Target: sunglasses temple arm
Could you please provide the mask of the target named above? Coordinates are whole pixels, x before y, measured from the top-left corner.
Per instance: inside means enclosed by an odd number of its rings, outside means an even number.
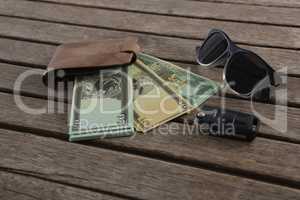
[[[269,74],[271,85],[276,87],[279,86],[282,82],[281,78],[277,72],[270,66],[266,63],[267,69],[268,74]]]
[[[274,85],[275,87],[280,86],[278,85],[282,84],[282,80],[280,76],[277,72],[275,72],[273,73]]]

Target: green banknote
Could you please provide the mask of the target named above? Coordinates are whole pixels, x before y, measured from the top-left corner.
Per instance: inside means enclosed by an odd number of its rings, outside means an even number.
[[[155,74],[144,65],[141,61],[137,60],[136,62],[129,67],[129,75],[133,80],[134,99],[133,103],[134,107],[135,127],[138,132],[146,132],[181,115],[182,115],[189,111],[191,107],[182,97],[173,92],[171,88],[167,87],[158,80]]]
[[[134,121],[132,99],[133,101],[133,89],[132,80],[128,76],[128,67],[121,67],[116,68],[100,70],[98,74],[76,77],[73,93],[73,97],[70,115],[69,126],[69,140],[74,141],[87,140],[99,138],[127,136],[134,134]]]
[[[173,64],[154,57],[146,54],[140,53],[137,58],[149,67],[148,68],[154,72],[163,83],[169,87],[175,92],[185,98],[193,108],[197,108],[202,104],[210,97],[216,93],[219,89],[219,85],[215,82],[206,78],[200,76],[177,66]]]

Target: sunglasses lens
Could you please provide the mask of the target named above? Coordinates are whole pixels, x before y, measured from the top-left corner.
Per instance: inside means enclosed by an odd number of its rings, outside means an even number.
[[[229,62],[225,73],[226,79],[231,88],[237,92],[241,94],[246,94],[250,93],[257,84],[263,79],[267,76],[267,74],[264,62],[258,57],[255,55],[244,53],[238,53],[233,56]]]
[[[201,64],[208,64],[212,63],[223,54],[226,50],[228,46],[228,43],[226,39],[223,34],[219,33],[215,33],[209,37],[204,43],[197,53],[198,59],[198,60],[200,63]]]

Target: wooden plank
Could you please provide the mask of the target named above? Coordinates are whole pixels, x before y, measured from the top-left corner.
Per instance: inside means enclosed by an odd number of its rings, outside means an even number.
[[[58,200],[80,200],[84,199],[88,200],[103,199],[112,199],[119,200],[125,198],[120,198],[104,194],[94,192],[86,190],[52,182],[32,177],[0,171],[0,199],[18,200],[36,200],[38,199],[49,200],[53,199]]]
[[[297,0],[193,0],[196,1],[200,1],[211,2],[220,3],[239,4],[252,5],[256,5],[270,7],[281,7],[296,8],[300,8],[300,2]]]
[[[186,124],[171,123],[168,128],[164,127],[156,129],[148,134],[138,136],[131,138],[96,141],[95,145],[104,145],[115,148],[127,149],[141,152],[156,153],[158,156],[167,155],[171,158],[176,158],[180,160],[185,159],[192,163],[196,162],[203,163],[210,163],[211,167],[222,166],[226,169],[232,169],[233,173],[241,172],[248,172],[245,174],[257,174],[270,177],[281,180],[287,180],[291,183],[299,186],[300,181],[299,166],[299,159],[300,147],[299,145],[282,142],[278,142],[267,139],[258,138],[252,143],[248,144],[243,142],[218,138],[213,138],[205,136],[200,136],[197,128],[191,127]],[[25,131],[26,130],[45,136],[57,137],[63,139],[67,139],[67,116],[66,112],[62,113],[46,114],[29,114],[24,112],[17,107],[11,94],[0,94],[0,108],[5,115],[0,116],[0,124],[6,127],[13,128]],[[52,104],[45,100],[26,97],[21,97],[25,105],[32,108],[44,108]],[[282,134],[295,139],[300,140],[299,129],[299,120],[296,118],[289,122],[288,133]],[[293,109],[289,111],[289,118],[300,115],[300,110]],[[242,102],[236,101],[231,102],[226,102],[235,108],[243,107]],[[217,100],[209,100],[208,105],[217,105]],[[259,152],[267,147],[263,154]],[[65,111],[69,105],[64,104]],[[189,119],[190,115],[184,118]],[[266,112],[270,109],[266,108]],[[270,134],[275,134],[274,131]]]
[[[292,49],[300,49],[300,28],[283,27],[264,25],[215,21],[196,19],[176,17],[124,12],[125,11],[115,11],[102,9],[86,8],[81,8],[74,6],[59,5],[39,2],[33,2],[18,0],[1,0],[0,9],[0,14],[53,21],[65,23],[71,23],[80,25],[106,28],[118,30],[124,30],[144,33],[178,37],[198,39],[202,38],[206,38],[209,29],[214,28],[220,28],[224,30],[237,42],[261,46],[265,46]]]
[[[98,148],[64,142],[49,138],[44,138],[31,135],[4,130],[1,130],[0,139],[1,144],[0,156],[1,154],[0,165],[3,168],[19,171],[39,177],[92,189],[106,191],[141,199],[225,199],[232,200],[248,198],[255,199],[296,199],[300,197],[300,191],[298,190],[260,182],[239,177],[227,175],[201,169],[147,158],[138,156],[129,155],[124,153],[105,150]]]
[[[43,45],[36,43],[27,42],[11,40],[12,39],[0,39],[1,40],[0,45],[1,45],[0,52],[0,60],[2,60],[15,63],[15,62],[20,63],[29,64],[32,66],[36,66],[40,68],[46,68],[47,62],[49,62],[55,51],[55,47],[52,45]]]
[[[7,17],[0,17],[0,35],[7,37],[13,37],[22,38],[28,40],[43,41],[57,44],[69,42],[75,42],[86,40],[94,40],[106,38],[116,38],[127,36],[135,36],[139,38],[139,42],[146,53],[152,54],[165,59],[180,61],[191,62],[195,63],[195,49],[196,45],[200,45],[200,41],[185,39],[155,36],[117,31],[82,27],[35,21],[9,18]],[[37,65],[47,65],[54,51],[54,48],[48,45],[42,45],[33,43],[29,43],[4,39],[0,39],[0,58],[5,60],[29,63]],[[240,46],[249,49],[260,55],[268,61],[271,65],[273,67],[278,70],[287,67],[287,72],[281,72],[296,75],[300,75],[300,68],[298,67],[300,62],[300,52],[292,50],[278,49],[263,48],[244,46]]]
[[[270,24],[294,26],[299,26],[300,24],[298,18],[300,18],[300,14],[299,9],[255,6],[250,5],[230,4],[215,3],[211,2],[196,1],[160,0],[143,1],[137,0],[87,0],[83,1],[77,0],[48,0],[45,2],[52,2],[56,3],[99,8],[105,8],[129,11],[150,13],[167,15],[209,19],[228,20],[233,21]]]
[[[17,92],[21,92],[21,93],[46,99],[47,98],[54,98],[55,94],[51,95],[48,91],[46,86],[42,83],[42,75],[45,71],[46,70],[19,66],[1,63],[0,64],[0,76],[2,77],[0,80],[0,89],[3,91]],[[26,73],[30,74],[23,82],[22,80],[21,88],[19,89],[15,88],[15,83],[19,80],[16,80]]]

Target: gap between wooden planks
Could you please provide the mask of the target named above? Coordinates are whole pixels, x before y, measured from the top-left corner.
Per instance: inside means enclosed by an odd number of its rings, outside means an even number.
[[[238,4],[253,5],[267,7],[277,7],[296,8],[300,8],[300,2],[297,0],[190,0],[193,1],[199,1],[219,3],[232,4]]]
[[[101,149],[78,144],[68,143],[54,139],[40,137],[18,132],[3,130],[2,128],[0,136],[0,142],[7,145],[0,146],[0,156],[1,154],[0,166],[11,171],[21,172],[41,178],[45,178],[49,180],[91,189],[117,193],[121,195],[142,199],[226,199],[230,200],[241,199],[250,197],[254,199],[299,199],[300,191],[293,189],[234,176],[227,175],[210,171],[152,159],[131,155],[124,153]]]
[[[176,37],[181,38],[202,39],[206,37],[209,29],[214,28],[220,28],[229,33],[233,40],[243,44],[250,44],[260,46],[300,50],[300,28],[285,27],[251,24],[205,20],[176,17],[153,15],[148,14],[132,13],[121,11],[104,10],[62,5],[39,2],[34,2],[19,0],[11,0],[9,1],[1,0],[0,9],[0,14],[5,15],[16,16],[36,19],[47,20],[64,23],[111,29],[160,35]]]

